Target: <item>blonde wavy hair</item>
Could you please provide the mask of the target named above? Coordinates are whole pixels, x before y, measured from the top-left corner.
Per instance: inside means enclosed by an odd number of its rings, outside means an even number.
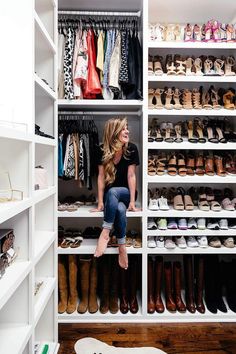
[[[103,162],[105,178],[105,185],[111,184],[115,181],[116,169],[113,160],[116,152],[123,149],[123,154],[127,159],[128,153],[127,151],[128,143],[124,145],[120,142],[119,137],[120,132],[121,132],[127,124],[127,118],[126,117],[122,118],[113,118],[108,120],[105,125],[103,135]]]

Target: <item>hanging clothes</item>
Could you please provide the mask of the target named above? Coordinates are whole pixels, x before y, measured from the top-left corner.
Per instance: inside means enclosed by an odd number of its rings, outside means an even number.
[[[65,38],[64,34],[60,33],[59,32],[58,39],[58,99],[63,99],[64,97],[64,60],[65,42]]]
[[[121,61],[121,36],[120,31],[117,35],[116,40],[113,51],[111,56],[109,68],[109,86],[112,91],[118,96],[121,88],[119,82],[119,76]]]
[[[64,98],[70,100],[74,99],[73,83],[72,70],[73,57],[74,43],[74,34],[73,30],[69,27],[67,29],[65,45],[64,58],[64,90],[65,94]]]
[[[102,90],[99,78],[96,69],[96,55],[95,40],[94,31],[91,29],[89,29],[87,36],[88,57],[88,74],[86,91],[86,95],[95,94],[101,94]]]

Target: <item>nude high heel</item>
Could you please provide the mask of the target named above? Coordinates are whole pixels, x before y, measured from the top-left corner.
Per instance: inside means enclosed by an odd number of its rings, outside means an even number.
[[[231,56],[227,57],[227,58],[225,62],[225,76],[235,76],[235,72],[232,71],[232,67],[234,66],[235,62],[235,61],[234,57]]]
[[[235,96],[235,94],[230,90],[229,90],[223,95],[223,99],[224,107],[225,109],[229,109],[231,110],[235,108],[234,106],[233,99]]]
[[[192,96],[193,106],[194,109],[202,109],[201,100],[201,94],[199,89],[195,88],[194,88],[192,92]]]
[[[201,76],[203,75],[202,68],[202,62],[201,58],[196,58],[194,61],[193,65],[195,70],[195,75],[197,76]]]
[[[167,75],[176,75],[176,66],[174,65],[173,56],[171,55],[167,55],[166,58],[166,65]]]
[[[155,109],[153,108],[155,107],[153,102],[154,96],[154,94],[155,90],[151,88],[149,88],[148,91],[148,109]]]
[[[155,91],[154,95],[156,100],[155,108],[160,109],[162,109],[163,108],[162,97],[161,97],[164,91],[164,89],[160,89],[158,87]]]
[[[178,110],[183,108],[182,104],[180,104],[180,99],[181,93],[179,89],[178,88],[174,88],[173,97],[174,105],[174,109],[177,109]]]
[[[214,69],[216,74],[221,76],[224,75],[224,70],[222,69],[224,64],[224,61],[220,59],[216,59],[214,62]]]
[[[186,60],[186,76],[190,76],[196,74],[192,71],[194,60],[194,59],[190,57],[189,56]]]
[[[173,104],[171,103],[173,94],[173,92],[171,88],[168,88],[168,89],[164,91],[165,95],[165,103],[164,107],[169,110],[173,109]]]
[[[188,89],[184,89],[182,97],[183,104],[183,108],[186,109],[191,109],[193,108],[192,103],[192,92]]]

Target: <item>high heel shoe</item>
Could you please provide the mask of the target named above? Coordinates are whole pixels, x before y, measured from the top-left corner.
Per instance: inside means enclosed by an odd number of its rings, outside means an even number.
[[[163,75],[162,60],[164,59],[160,56],[154,56],[153,63],[154,74],[157,76],[159,76]]]
[[[188,89],[184,89],[183,92],[182,96],[183,106],[184,109],[191,109],[193,108],[192,103],[192,92]]]
[[[154,92],[154,96],[156,101],[155,106],[156,109],[163,109],[162,96],[163,92],[164,94],[164,89],[161,89],[157,88]]]
[[[154,94],[155,90],[151,88],[149,88],[148,91],[148,109],[154,109],[155,107],[154,102],[153,104],[154,98]]]
[[[199,89],[195,88],[192,90],[192,94],[193,108],[196,109],[202,109],[201,100],[201,93]]]
[[[209,119],[208,121],[204,121],[205,125],[206,134],[204,134],[208,137],[208,141],[212,143],[219,143],[219,141],[216,135],[216,131],[215,127]]]
[[[194,65],[195,75],[198,76],[203,76],[202,67],[202,60],[201,58],[197,58],[194,60],[193,67]]]
[[[186,60],[185,60],[179,55],[175,55],[174,57],[174,61],[176,68],[176,74],[179,75],[184,75],[185,77],[186,73]]]
[[[169,122],[163,122],[162,124],[161,122],[160,129],[161,127],[161,132],[163,133],[165,137],[164,136],[164,141],[172,143],[174,142],[173,133],[173,124]]]
[[[171,103],[173,95],[173,92],[171,88],[167,88],[167,90],[166,88],[164,92],[165,96],[165,103],[164,107],[169,110],[173,109],[173,104]]]
[[[203,109],[211,109],[213,108],[211,104],[210,103],[210,96],[209,91],[205,90],[203,90],[202,95],[202,105]]]
[[[214,70],[217,75],[222,76],[224,75],[224,70],[222,69],[224,65],[224,61],[218,58],[214,61]]]
[[[166,65],[167,75],[176,75],[176,66],[174,65],[173,56],[171,55],[167,55],[166,58]]]
[[[233,56],[229,56],[225,61],[225,76],[234,76],[236,75],[234,71],[232,71],[232,69],[235,63],[235,60]]]
[[[198,135],[198,142],[201,143],[206,143],[206,137],[205,139],[203,134],[204,128],[204,126],[201,120],[197,118],[194,121],[194,126],[196,131]]]
[[[210,90],[209,88],[211,100],[213,109],[220,109],[223,107],[218,103],[220,102],[218,102],[220,98],[214,87],[215,86],[210,86]]]
[[[221,156],[215,155],[214,157],[214,161],[216,168],[216,174],[219,176],[224,177],[226,176],[226,172],[223,162],[223,158]]]
[[[192,71],[193,67],[194,59],[192,57],[188,57],[186,60],[186,76],[190,76],[195,74],[193,70]]]
[[[148,75],[154,75],[153,64],[153,58],[150,54],[149,56],[148,63]]]
[[[205,167],[204,158],[202,153],[201,153],[197,155],[195,164],[196,172],[195,170],[196,174],[196,175],[201,176],[203,176],[205,173]]]
[[[195,160],[193,155],[189,154],[188,153],[186,166],[187,172],[186,170],[187,175],[193,176],[195,173]]]
[[[183,177],[186,176],[187,172],[186,164],[184,155],[181,153],[178,154],[177,162],[178,170],[178,174]]]
[[[180,99],[181,93],[179,89],[177,88],[173,88],[173,97],[174,105],[174,109],[178,109],[177,110],[184,108],[183,107],[180,103]]]
[[[204,62],[204,75],[208,76],[213,74],[212,68],[213,66],[213,64],[212,59],[211,61],[208,57]]]
[[[235,109],[234,105],[233,100],[235,96],[235,94],[229,89],[223,96],[223,101],[225,110],[226,109],[231,109],[229,110]]]
[[[194,137],[194,129],[193,131],[194,127],[193,122],[194,121],[190,120],[185,124],[187,124],[188,140],[188,141],[192,143],[196,143],[198,142],[198,138]]]
[[[174,140],[176,143],[180,143],[183,142],[183,139],[181,135],[182,131],[182,129],[181,122],[179,123],[177,123],[174,128],[175,129],[176,137]]]

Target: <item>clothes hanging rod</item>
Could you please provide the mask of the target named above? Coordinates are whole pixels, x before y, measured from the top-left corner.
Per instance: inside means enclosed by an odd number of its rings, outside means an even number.
[[[67,11],[61,10],[57,12],[60,15],[74,15],[93,16],[117,16],[117,17],[122,16],[126,16],[135,17],[133,16],[140,17],[141,15],[141,11],[133,12],[105,12],[87,11]]]
[[[124,112],[118,111],[120,112],[114,111],[58,111],[58,115],[85,115],[83,116],[90,115],[109,115],[114,116],[118,115],[123,116],[129,116],[134,115],[132,116],[138,115],[139,117],[141,113],[140,111],[132,112]]]

